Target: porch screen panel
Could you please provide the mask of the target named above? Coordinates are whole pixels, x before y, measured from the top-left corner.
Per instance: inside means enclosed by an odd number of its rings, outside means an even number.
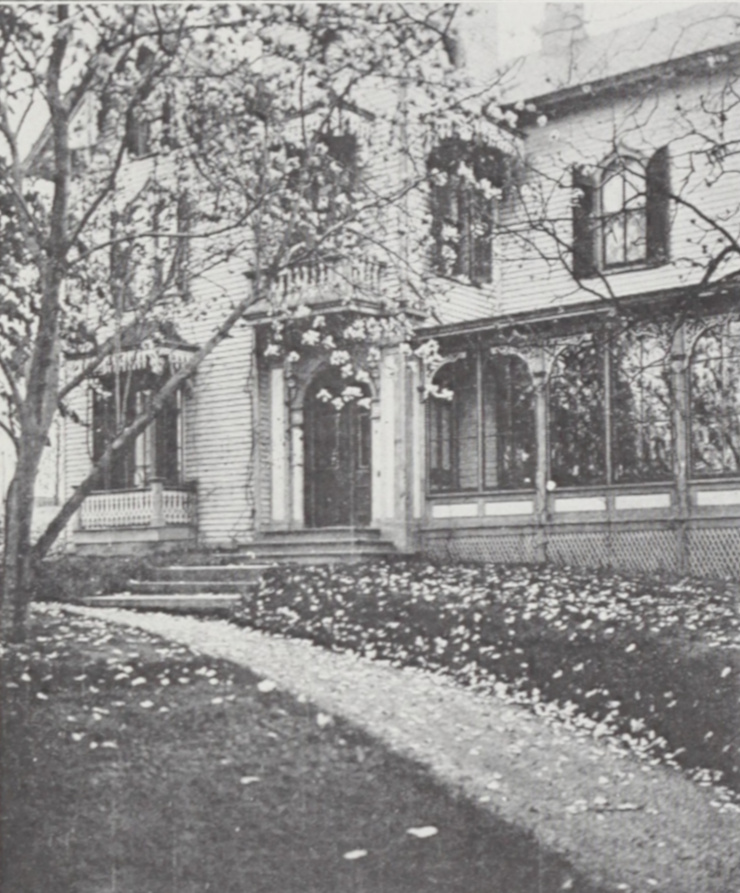
[[[673,472],[673,440],[671,416],[672,401],[669,358],[666,344],[652,331],[627,331],[614,343],[611,356],[612,414],[612,467],[615,482],[643,482],[671,480]]]
[[[722,323],[700,337],[695,344],[690,361],[690,416],[691,438],[691,471],[696,478],[740,474],[740,321],[730,320]]]
[[[570,486],[600,484],[605,483],[606,469],[605,453],[604,374],[603,354],[597,341],[568,346],[562,350],[554,364],[549,385],[550,478],[559,486]]]
[[[484,459],[485,487],[490,488],[529,488],[533,486],[536,455],[536,435],[534,409],[534,395],[531,377],[525,361],[518,357],[501,355],[492,357],[485,363],[483,383],[484,441]]]
[[[429,452],[429,477],[431,491],[470,490],[477,489],[479,485],[478,427],[477,387],[474,364],[465,360],[460,360],[443,368],[435,378],[433,392],[428,401],[427,408]]]
[[[474,490],[479,488],[478,425],[478,413],[476,381],[474,367],[465,371],[458,382],[453,404],[455,408],[458,476],[458,488],[462,490]]]

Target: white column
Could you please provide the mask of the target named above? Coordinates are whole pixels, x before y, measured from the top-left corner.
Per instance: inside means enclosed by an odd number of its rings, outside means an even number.
[[[276,366],[270,370],[270,449],[271,497],[271,516],[273,522],[285,522],[287,518],[286,489],[286,478],[287,462],[285,390],[285,382],[284,371],[282,367]]]
[[[414,364],[410,370],[411,408],[412,419],[410,452],[411,458],[412,517],[417,520],[422,517],[424,505],[424,482],[426,473],[425,406],[421,399],[421,378],[418,364]]]
[[[377,471],[375,479],[378,483],[379,497],[379,518],[390,519],[395,516],[395,428],[396,402],[396,357],[392,354],[386,354],[383,358],[380,374],[379,447],[373,458],[377,457]]]
[[[305,499],[304,490],[304,449],[303,420],[304,414],[302,408],[293,408],[290,412],[291,462],[292,511],[291,518],[294,526],[303,527],[305,523],[304,503]]]

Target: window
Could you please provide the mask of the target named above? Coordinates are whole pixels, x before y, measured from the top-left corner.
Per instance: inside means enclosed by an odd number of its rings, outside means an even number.
[[[152,141],[151,136],[151,123],[140,109],[130,109],[126,115],[125,132],[125,146],[130,155],[137,158],[145,156],[151,152]]]
[[[696,339],[689,366],[691,470],[695,477],[717,476],[740,473],[740,321],[726,321]]]
[[[320,244],[324,252],[332,253],[332,245],[324,238],[328,229],[341,220],[348,213],[351,198],[358,185],[358,144],[355,135],[347,133],[339,134],[325,133],[318,138],[319,147],[312,159],[307,159],[306,150],[289,144],[285,147],[287,158],[296,160],[297,164],[287,174],[284,202],[286,212],[290,211],[296,202],[304,206],[305,212],[300,214],[291,234],[291,242],[295,245],[304,245],[307,254]]]
[[[586,343],[565,347],[557,357],[549,380],[550,470],[550,477],[559,486],[602,484],[606,479],[604,397],[604,364],[599,342],[595,340]]]
[[[536,457],[536,438],[534,408],[534,393],[530,373],[524,360],[516,356],[496,356],[490,357],[485,365],[483,376],[484,456],[485,488],[533,488]]]
[[[647,163],[635,157],[622,156],[612,159],[596,174],[578,166],[573,171],[574,202],[573,207],[573,273],[578,278],[590,277],[598,272],[648,263],[655,264],[666,262],[669,255],[670,160],[667,146],[657,151]]]
[[[442,140],[427,159],[430,188],[430,210],[432,219],[433,267],[439,275],[466,277],[476,284],[492,282],[492,242],[494,218],[494,195],[504,184],[508,176],[509,162],[500,151],[480,143],[468,141],[456,137]]]
[[[478,440],[478,408],[475,364],[466,358],[444,366],[435,376],[433,392],[428,403],[428,430],[430,485],[432,491],[477,489],[479,481]]]
[[[669,480],[673,473],[673,441],[671,415],[672,395],[667,345],[653,332],[648,329],[626,331],[614,344],[611,354],[612,473],[614,482],[644,482]]]
[[[603,173],[601,184],[600,233],[602,241],[601,249],[604,267],[618,266],[646,260],[646,223],[645,168],[641,162],[633,158],[623,158],[611,163]]]
[[[144,486],[153,478],[159,478],[169,484],[178,484],[180,471],[179,450],[179,395],[174,395],[165,405],[150,426],[137,438],[116,454],[105,472],[100,487],[105,490],[126,489]],[[147,406],[151,396],[162,383],[162,378],[146,370],[134,370],[101,377],[93,393],[92,408],[92,460],[97,462],[108,446]]]
[[[475,283],[490,283],[492,279],[492,201],[484,196],[474,184],[449,174],[445,183],[432,184],[431,199],[434,234],[435,268],[440,275],[465,276]]]

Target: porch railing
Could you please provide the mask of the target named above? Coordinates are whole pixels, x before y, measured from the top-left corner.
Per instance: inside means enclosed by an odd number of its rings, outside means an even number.
[[[170,525],[192,525],[195,521],[196,495],[192,487],[174,487],[155,480],[148,488],[93,492],[87,497],[81,507],[79,515],[79,528],[85,530],[143,527],[162,527]]]

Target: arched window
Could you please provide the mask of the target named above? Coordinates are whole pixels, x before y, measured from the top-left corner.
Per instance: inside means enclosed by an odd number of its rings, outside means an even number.
[[[611,350],[612,422],[612,470],[614,483],[669,480],[672,476],[673,438],[672,434],[670,369],[665,341],[654,331],[629,329],[616,340]]]
[[[494,355],[489,358],[484,367],[483,376],[484,470],[485,488],[533,488],[536,457],[536,438],[534,408],[534,394],[531,377],[526,363],[519,357],[511,355]]]
[[[668,147],[664,145],[645,161],[629,156],[621,156],[607,161],[598,172],[578,165],[572,170],[573,196],[573,275],[579,279],[595,275],[598,271],[643,264],[659,264],[668,261],[670,242],[670,206],[671,194],[670,157]]]
[[[727,320],[699,337],[694,346],[689,365],[690,399],[691,471],[696,478],[740,473],[740,321]]]
[[[447,491],[477,489],[479,485],[478,436],[478,413],[475,363],[466,358],[458,360],[441,368],[435,377],[427,405],[428,435],[428,461],[430,489],[434,491]]]
[[[601,186],[601,224],[602,254],[605,267],[630,264],[646,259],[646,168],[638,159],[628,157],[615,160],[603,172]]]
[[[594,340],[564,348],[556,360],[550,377],[549,391],[550,476],[559,486],[599,484],[605,482],[606,465],[605,459],[604,376],[603,356],[598,342]]]

